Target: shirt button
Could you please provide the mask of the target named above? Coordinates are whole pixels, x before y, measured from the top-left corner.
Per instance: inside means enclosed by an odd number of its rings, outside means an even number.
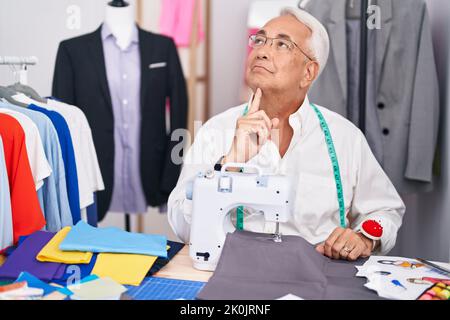
[[[383,110],[385,108],[385,104],[383,103],[379,103],[378,105],[378,109]]]
[[[123,127],[126,131],[129,127],[129,125],[128,124],[124,124]]]
[[[384,136],[385,134],[385,136],[389,135],[390,131],[389,129],[385,128],[384,128],[382,132]]]
[[[129,75],[125,74],[121,77],[125,80],[129,77],[127,76]]]
[[[128,100],[125,99],[121,102],[123,102],[123,105],[126,105],[124,106],[128,105]]]

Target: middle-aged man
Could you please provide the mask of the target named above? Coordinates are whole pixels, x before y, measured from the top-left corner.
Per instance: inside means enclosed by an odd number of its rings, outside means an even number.
[[[186,156],[183,169],[177,185],[169,198],[169,223],[180,239],[189,243],[192,202],[185,197],[187,183],[195,177],[198,172],[229,163],[245,163],[259,165],[266,174],[283,174],[291,180],[291,219],[280,226],[281,233],[287,235],[298,235],[315,245],[319,252],[331,258],[353,260],[375,254],[385,254],[393,248],[405,209],[404,204],[390,181],[374,157],[362,132],[349,121],[325,108],[316,106],[308,100],[307,92],[326,64],[329,52],[329,38],[325,29],[313,16],[299,9],[285,8],[280,16],[270,21],[248,40],[252,50],[248,60],[245,80],[254,93],[250,103],[233,108],[212,118],[200,129],[192,146]],[[244,221],[244,229],[255,232],[274,233],[276,224],[265,222],[263,215],[251,214]],[[383,226],[383,235],[379,241],[370,240],[359,231],[366,220],[376,220]],[[343,202],[339,200],[335,175],[339,171],[343,190]],[[338,160],[338,169],[332,165],[332,143]],[[325,137],[330,133],[332,142]]]

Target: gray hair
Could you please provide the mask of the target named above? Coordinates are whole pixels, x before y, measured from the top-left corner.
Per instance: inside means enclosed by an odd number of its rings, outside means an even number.
[[[305,25],[310,29],[312,33],[310,38],[308,42],[308,48],[311,52],[314,59],[318,62],[319,66],[319,72],[318,76],[321,74],[326,65],[328,59],[330,48],[330,42],[328,34],[324,26],[313,16],[309,13],[307,11],[292,7],[287,7],[282,9],[281,16],[289,15],[294,16],[297,20]]]

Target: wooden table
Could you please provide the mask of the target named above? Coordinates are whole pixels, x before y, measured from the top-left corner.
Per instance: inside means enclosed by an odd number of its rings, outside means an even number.
[[[189,256],[189,247],[185,246],[177,255],[175,255],[169,263],[157,273],[153,276],[158,277],[172,279],[185,280],[207,282],[210,278],[214,272],[201,271],[194,268],[192,260]]]

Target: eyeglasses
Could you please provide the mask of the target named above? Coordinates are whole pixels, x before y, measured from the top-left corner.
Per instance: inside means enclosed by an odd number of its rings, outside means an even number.
[[[265,37],[267,36],[260,34],[256,34],[258,35],[251,35],[249,38],[249,46],[253,48],[259,48],[264,47],[268,40],[272,40],[272,43],[275,43],[275,47],[277,51],[282,52],[292,52],[296,46],[309,60],[314,61],[316,60],[312,58],[308,55],[295,43],[294,42],[287,39],[277,38],[273,38]]]

